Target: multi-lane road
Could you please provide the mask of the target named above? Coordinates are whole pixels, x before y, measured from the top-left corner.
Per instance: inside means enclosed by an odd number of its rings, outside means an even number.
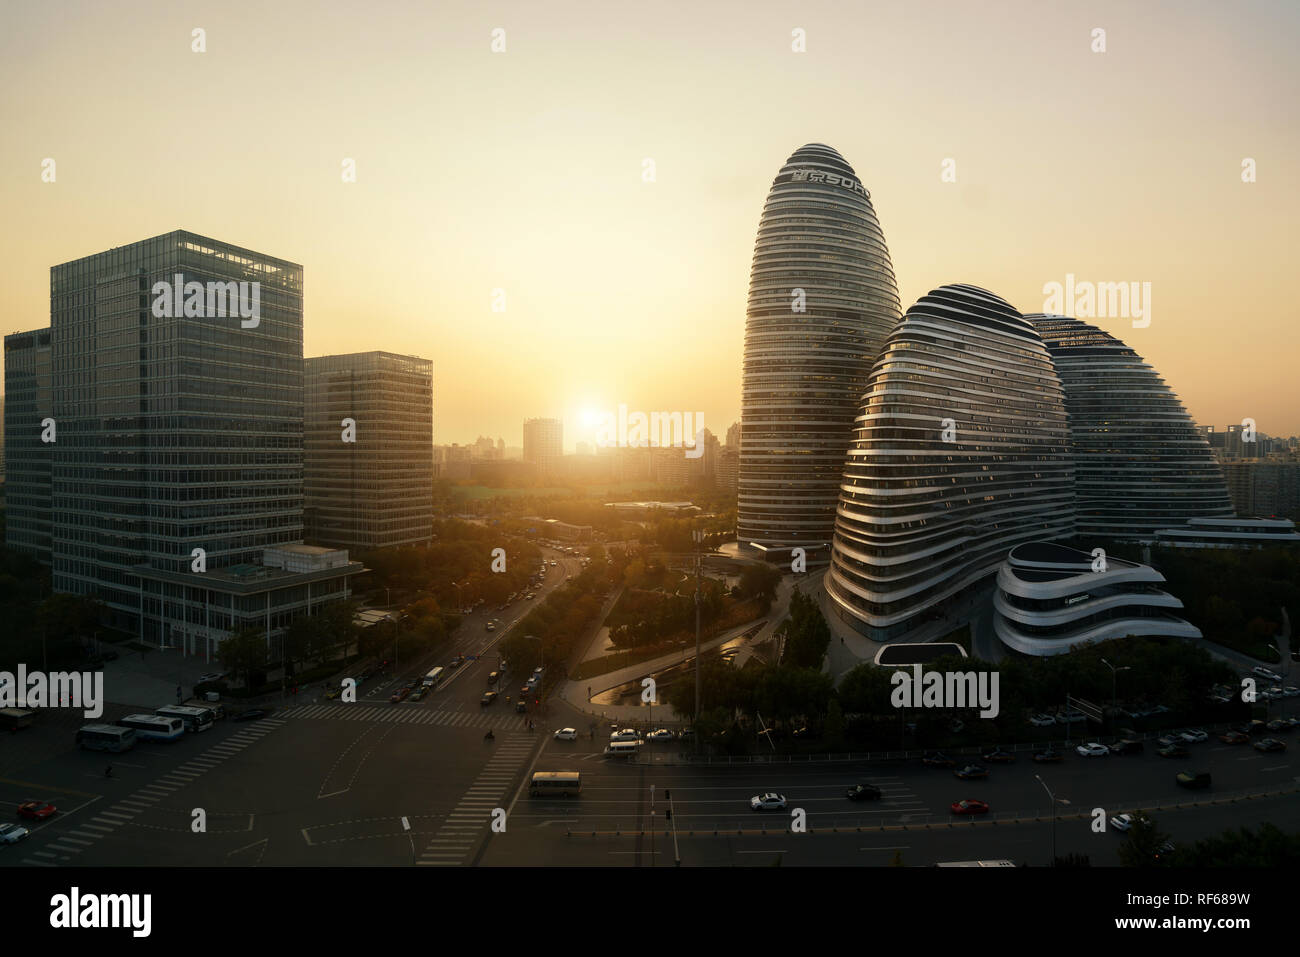
[[[1162,760],[1149,744],[1144,754],[1087,759],[1070,752],[1062,764],[1036,765],[1021,751],[1015,764],[991,766],[988,780],[960,781],[950,771],[911,763],[873,764],[826,761],[736,765],[678,763],[678,744],[649,745],[636,763],[610,762],[602,753],[608,729],[560,702],[543,713],[516,714],[511,703],[525,675],[507,674],[497,686],[502,696],[490,706],[479,705],[488,674],[498,666],[497,644],[542,596],[578,570],[578,561],[555,555],[560,561],[533,602],[517,601],[506,612],[485,608],[467,618],[449,650],[362,685],[356,703],[302,697],[260,721],[230,721],[170,744],[143,741],[120,756],[76,750],[72,739],[81,717],[70,712],[44,713],[36,726],[0,739],[0,820],[9,820],[21,800],[51,800],[61,811],[15,846],[0,847],[0,864],[23,866],[199,865],[636,866],[768,864],[889,864],[898,853],[906,865],[982,857],[1046,864],[1052,852],[1087,854],[1094,864],[1117,864],[1118,833],[1093,833],[1090,814],[1146,808],[1180,845],[1237,826],[1270,821],[1288,830],[1300,830],[1300,733],[1287,733],[1288,751],[1273,755],[1212,740],[1189,746],[1189,759]],[[421,702],[389,703],[392,687],[455,655],[471,656]],[[583,793],[573,798],[529,798],[526,783],[533,770],[580,770]],[[987,800],[994,812],[989,819],[958,823],[947,811],[953,800]],[[1183,767],[1212,772],[1210,791],[1184,791],[1173,780]],[[772,790],[786,796],[785,811],[752,812],[749,797]],[[880,801],[850,803],[844,792],[858,782],[880,788]],[[554,741],[551,731],[566,725],[580,729],[577,741]],[[148,703],[114,705],[104,716],[108,721]],[[806,821],[807,833],[791,832],[794,810]],[[1044,782],[1058,799],[1055,829]],[[502,621],[493,633],[483,629],[489,617]],[[664,819],[670,792],[674,818]],[[1243,799],[1213,805],[1231,794]]]

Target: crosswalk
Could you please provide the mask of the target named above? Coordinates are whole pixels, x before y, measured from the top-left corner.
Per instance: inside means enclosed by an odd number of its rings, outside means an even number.
[[[506,806],[509,791],[520,770],[529,759],[536,741],[532,734],[506,736],[497,747],[491,759],[431,840],[417,863],[423,866],[457,866],[463,864],[491,823],[494,810]]]
[[[311,705],[295,707],[281,713],[277,716],[285,719],[354,720],[472,728],[488,728],[505,731],[526,730],[528,717],[520,715],[502,715],[485,712],[444,711],[398,705],[372,706],[359,702],[351,705]]]
[[[136,817],[169,795],[240,752],[283,724],[280,718],[263,718],[249,725],[147,785],[69,830],[65,831],[21,862],[33,866],[56,867],[69,863],[75,857],[118,828],[132,823]]]

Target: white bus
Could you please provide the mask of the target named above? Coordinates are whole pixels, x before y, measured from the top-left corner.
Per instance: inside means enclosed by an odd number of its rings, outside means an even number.
[[[210,729],[214,722],[214,714],[210,709],[204,708],[176,705],[174,706],[165,706],[155,710],[154,714],[158,716],[180,718],[184,723],[185,731],[190,732],[200,732]]]
[[[136,734],[134,729],[105,724],[88,724],[81,727],[76,735],[76,741],[82,749],[119,752],[129,750],[135,744]]]
[[[137,738],[154,740],[173,741],[183,736],[185,732],[185,723],[180,717],[165,717],[160,715],[132,714],[119,719],[116,724],[122,727],[134,729]]]
[[[440,666],[434,668],[423,677],[422,685],[427,688],[431,688],[436,685],[441,678],[444,672],[444,668]]]
[[[529,794],[534,797],[539,796],[554,795],[559,796],[578,795],[581,790],[581,773],[572,771],[548,771],[534,773],[531,780]]]
[[[644,742],[637,740],[630,741],[613,741],[605,748],[604,753],[606,757],[619,757],[634,758],[639,752]]]

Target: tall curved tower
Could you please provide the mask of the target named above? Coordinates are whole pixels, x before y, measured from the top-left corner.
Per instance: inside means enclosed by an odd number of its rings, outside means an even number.
[[[891,260],[869,194],[854,171],[832,147],[810,143],[792,154],[773,181],[760,219],[751,270],[745,338],[737,533],[740,544],[780,555],[802,545],[813,559],[831,541],[839,484],[856,412],[871,367],[901,311]]]
[[[890,336],[871,374],[846,461],[826,587],[843,618],[874,639],[889,640],[942,610],[944,600],[995,571],[1016,544],[1070,535],[1073,525],[1074,488],[1064,396],[1048,350],[1031,325],[1003,299],[971,285],[948,285],[930,292],[911,307]]]

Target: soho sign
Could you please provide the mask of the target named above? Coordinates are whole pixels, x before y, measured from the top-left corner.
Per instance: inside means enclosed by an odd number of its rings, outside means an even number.
[[[837,185],[855,192],[869,199],[869,194],[861,184],[854,180],[827,172],[803,169],[795,169],[791,175],[791,182],[823,183],[827,185]]]

